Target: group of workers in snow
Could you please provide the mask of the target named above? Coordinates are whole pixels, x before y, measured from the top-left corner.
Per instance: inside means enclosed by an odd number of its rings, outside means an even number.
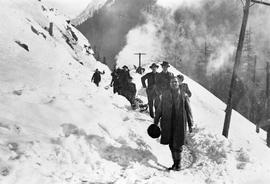
[[[123,96],[130,102],[132,108],[135,109],[136,107],[135,99],[136,93],[137,92],[135,83],[132,82],[132,78],[129,72],[129,68],[125,65],[121,68],[123,69],[118,68],[113,71],[111,75],[112,75],[112,79],[110,85],[112,88],[113,86],[113,92]]]
[[[148,100],[149,114],[154,120],[154,127],[160,127],[160,135],[161,133],[160,144],[169,145],[170,150],[172,155],[173,163],[169,170],[179,171],[181,168],[181,156],[182,148],[185,143],[186,132],[188,127],[190,133],[192,132],[193,122],[192,112],[190,106],[189,99],[191,96],[191,92],[186,83],[183,83],[184,77],[182,74],[176,76],[167,70],[170,66],[168,62],[164,61],[161,65],[162,69],[160,73],[156,72],[159,66],[157,64],[153,63],[150,67],[152,71],[141,77],[142,86],[147,89],[146,90]],[[112,72],[112,80],[110,85],[113,86],[113,91],[127,98],[131,104],[132,107],[135,106],[136,85],[132,82],[132,78],[129,73],[129,69],[126,65],[121,69],[117,69]],[[148,134],[157,129],[149,130],[148,128]]]

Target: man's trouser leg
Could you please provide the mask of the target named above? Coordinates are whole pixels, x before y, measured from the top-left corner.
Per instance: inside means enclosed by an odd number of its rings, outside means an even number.
[[[174,170],[179,171],[181,168],[181,153],[183,149],[182,146],[176,148],[172,143],[168,145],[170,146],[169,147],[171,151],[172,157],[174,163],[171,168],[168,169],[170,170]]]
[[[154,103],[155,111],[156,111],[158,107],[161,100],[160,101],[161,97],[161,93],[155,93],[154,98]]]
[[[188,126],[193,126],[193,117],[191,109],[190,104],[189,98],[186,98],[185,108],[187,116]]]
[[[150,116],[153,118],[154,118],[154,113],[153,108],[154,100],[153,95],[151,90],[147,89],[146,91],[147,93],[148,103]]]

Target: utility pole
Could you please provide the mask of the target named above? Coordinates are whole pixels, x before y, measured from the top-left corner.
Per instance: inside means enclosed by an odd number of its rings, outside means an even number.
[[[255,55],[254,59],[253,74],[253,81],[255,88],[256,86],[256,72],[257,60],[257,56]],[[254,107],[253,107],[252,112],[252,119],[254,123],[256,120],[255,111]],[[259,133],[260,131],[260,125],[259,123],[261,122],[257,121],[259,122],[256,122],[256,132]],[[255,100],[253,96],[252,101],[253,106],[254,104],[255,104]]]
[[[240,32],[238,44],[236,53],[234,66],[231,81],[228,98],[226,111],[224,123],[222,135],[228,138],[228,136],[230,124],[232,109],[232,100],[233,92],[235,87],[236,79],[238,72],[240,63],[241,55],[242,55],[243,43],[245,35],[247,22],[248,20],[250,4],[251,0],[246,0],[246,3],[244,9],[244,14],[242,20],[242,24]]]
[[[245,37],[246,27],[248,19],[249,13],[249,8],[256,3],[262,4],[265,5],[270,6],[270,3],[254,0],[246,0],[246,2],[244,6],[242,22],[239,38],[237,49],[236,53],[235,60],[232,77],[231,79],[231,83],[229,91],[229,97],[228,95],[227,105],[224,123],[222,135],[228,138],[228,136],[230,124],[232,109],[232,98],[235,86],[237,74],[239,69],[240,61],[242,53],[244,37]],[[251,2],[253,2],[253,4],[251,5]]]
[[[268,114],[270,109],[269,105],[270,107],[269,100],[269,95],[270,97],[269,92],[269,87],[270,79],[269,66],[269,62],[267,62],[266,69],[266,75],[267,73],[266,78],[266,98],[267,108],[266,106],[267,114],[266,112],[267,116],[268,119],[269,116]]]
[[[142,55],[146,55],[146,53],[134,53],[135,55],[139,55],[139,67],[141,67],[141,57]]]
[[[269,118],[269,113],[270,107],[268,106],[270,106],[269,102],[270,104],[269,93],[269,87],[270,77],[269,66],[269,62],[267,62],[266,71],[267,74],[266,79],[266,120],[270,119]],[[267,139],[266,137],[267,146],[270,147],[270,126],[268,126],[267,129]]]
[[[146,53],[134,53],[134,54],[139,56],[139,62],[138,73],[142,74],[143,73],[141,65],[141,57],[142,55],[146,55]]]
[[[253,72],[253,83],[256,84],[256,71],[257,59],[257,55],[255,55],[254,59]]]

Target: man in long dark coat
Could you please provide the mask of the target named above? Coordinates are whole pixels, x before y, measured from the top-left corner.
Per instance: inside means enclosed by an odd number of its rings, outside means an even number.
[[[154,118],[154,114],[153,105],[155,108],[155,112],[157,108],[158,103],[157,105],[155,98],[156,99],[158,95],[156,87],[156,83],[158,72],[157,74],[157,69],[159,66],[154,63],[149,67],[152,69],[152,72],[150,72],[146,74],[142,77],[141,76],[141,80],[143,88],[146,88],[146,91],[148,100],[149,112],[151,117]],[[146,79],[147,81],[147,87],[146,84]]]
[[[122,94],[130,103],[132,108],[135,109],[136,107],[135,101],[136,91],[136,87],[135,83],[132,82],[132,78],[133,79],[130,75],[127,79],[128,80],[126,84],[123,89],[124,91],[124,93]]]
[[[125,91],[126,87],[124,87],[128,84],[128,80],[132,77],[131,76],[129,72],[129,68],[125,65],[121,68],[123,69],[119,71],[119,90],[118,94],[121,95],[125,96],[125,92],[127,91]]]
[[[178,77],[173,77],[170,82],[170,88],[162,93],[159,105],[154,120],[154,124],[158,125],[160,119],[161,137],[160,143],[165,145],[169,145],[174,163],[168,170],[172,170],[179,171],[181,168],[181,158],[182,146],[184,145],[185,141],[187,125],[186,121],[185,102],[185,93],[180,89],[179,84]]]
[[[119,93],[119,88],[120,90],[119,85],[120,85],[119,82],[119,70],[121,69],[117,68],[119,69],[114,69],[112,73],[111,72],[112,79],[110,85],[112,88],[113,86],[113,93]]]

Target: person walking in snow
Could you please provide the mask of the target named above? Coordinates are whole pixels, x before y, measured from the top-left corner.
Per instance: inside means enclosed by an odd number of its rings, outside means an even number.
[[[135,101],[136,91],[136,87],[135,83],[132,82],[132,78],[133,79],[130,75],[127,79],[128,80],[126,85],[125,85],[123,89],[124,91],[124,93],[122,95],[130,102],[132,109],[135,109],[136,107]]]
[[[173,161],[173,165],[167,169],[178,171],[181,169],[181,157],[182,147],[185,143],[187,124],[185,108],[185,103],[186,99],[185,97],[185,93],[180,87],[179,80],[177,77],[173,77],[170,81],[170,88],[164,91],[161,95],[160,101],[156,113],[154,120],[154,124],[158,125],[160,120],[161,136],[160,143],[165,145],[169,145],[172,156]]]
[[[118,94],[125,96],[125,92],[126,86],[131,77],[129,72],[129,68],[125,65],[121,68],[123,69],[119,71],[119,91],[120,93]]]
[[[98,87],[99,85],[99,84],[101,80],[101,74],[105,74],[105,71],[101,72],[97,69],[96,69],[92,77],[91,82],[94,82]]]
[[[119,84],[120,86],[119,81],[119,70],[121,69],[117,68],[119,69],[114,69],[112,73],[111,72],[112,79],[110,85],[112,88],[113,86],[113,93],[118,93],[119,95]]]
[[[191,91],[190,91],[187,83],[183,83],[184,79],[184,76],[180,74],[178,75],[177,76],[179,80],[180,89],[185,93],[186,100],[185,103],[185,107],[187,119],[188,124],[189,128],[189,132],[191,133],[192,132],[193,122],[193,117],[191,109],[190,102],[189,98],[190,98],[192,94]]]
[[[154,63],[149,67],[152,69],[152,72],[150,72],[141,77],[141,80],[143,88],[146,88],[146,91],[148,100],[149,112],[151,117],[154,118],[154,114],[153,105],[155,108],[155,112],[157,108],[157,104],[155,100],[158,96],[158,93],[156,87],[157,74],[158,76],[157,70],[159,66]],[[148,84],[146,87],[146,79]]]

